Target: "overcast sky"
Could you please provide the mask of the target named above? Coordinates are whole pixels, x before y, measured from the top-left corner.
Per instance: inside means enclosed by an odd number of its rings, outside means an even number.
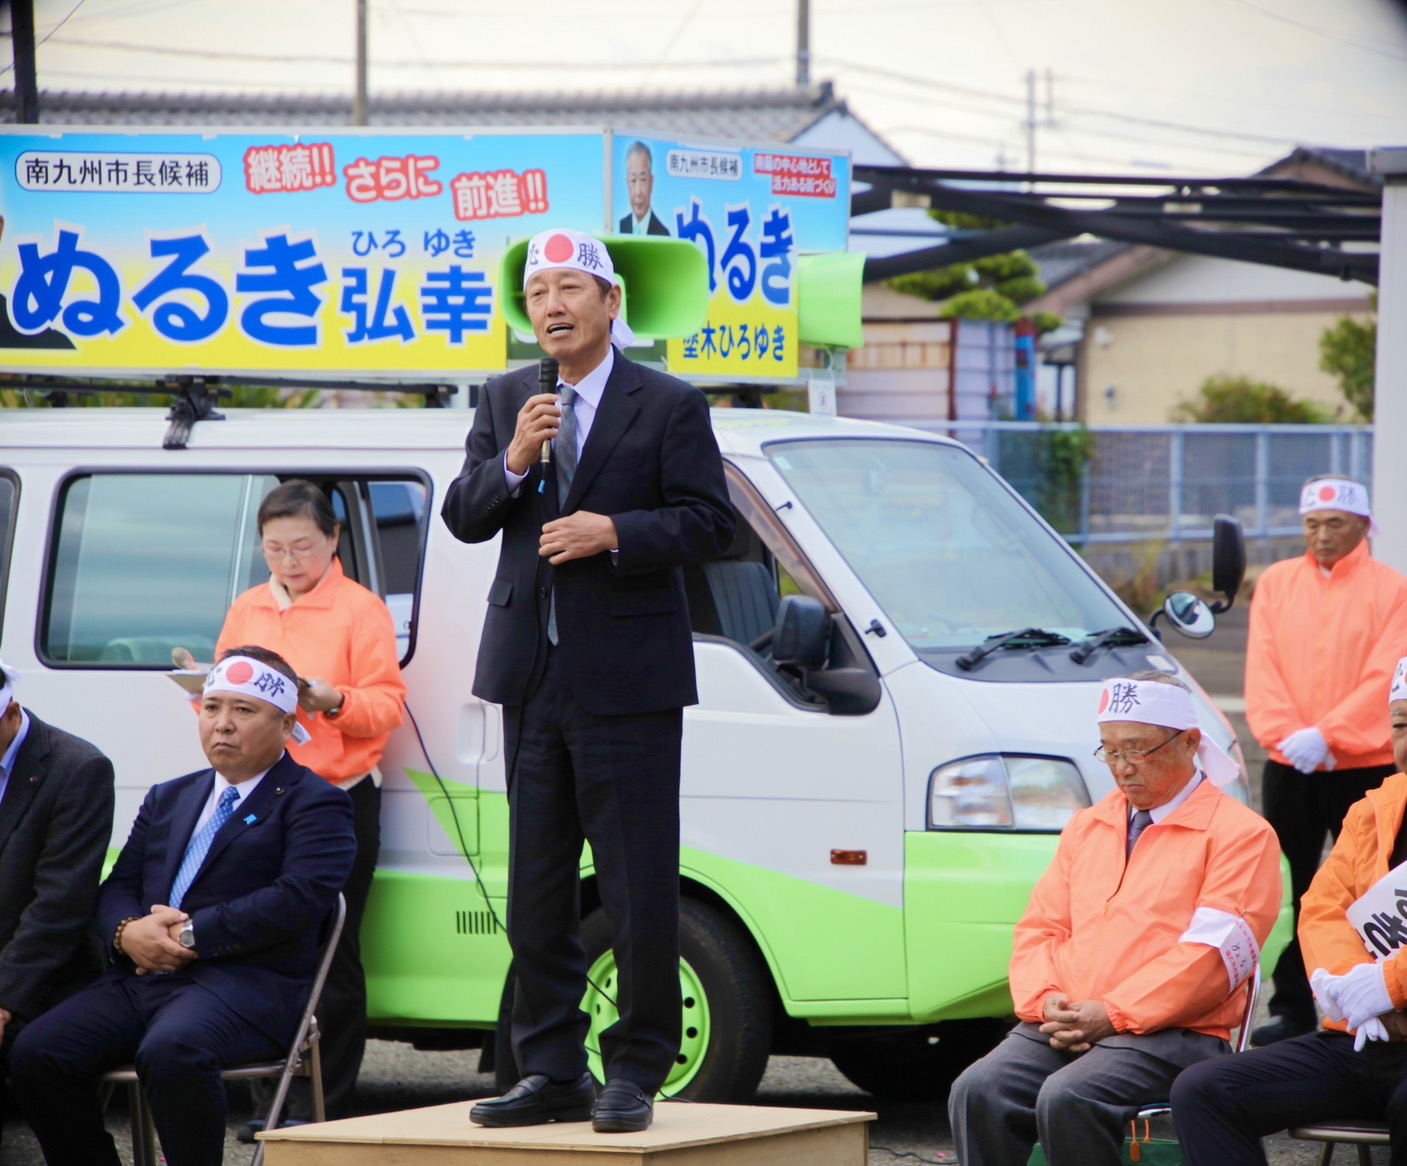
[[[1244,175],[1302,144],[1354,147],[1407,143],[1407,5],[1398,0],[1009,0],[811,0],[812,78],[832,81],[852,110],[916,166],[1025,168],[1026,73],[1037,71],[1036,166],[1044,170]],[[636,93],[790,85],[795,75],[796,0],[516,0],[368,0],[371,90],[606,90]],[[40,89],[352,92],[355,0],[35,0]],[[13,67],[5,69],[0,86],[13,84]]]

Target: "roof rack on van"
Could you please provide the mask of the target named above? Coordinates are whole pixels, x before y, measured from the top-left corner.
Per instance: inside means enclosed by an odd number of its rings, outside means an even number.
[[[456,385],[440,383],[333,382],[309,378],[175,375],[155,379],[149,388],[134,381],[115,382],[101,378],[81,379],[47,376],[21,376],[0,381],[0,387],[38,392],[48,397],[53,408],[68,406],[70,396],[95,395],[162,395],[174,397],[167,419],[170,424],[163,438],[163,449],[173,450],[186,448],[195,423],[204,420],[222,420],[225,416],[214,408],[221,398],[230,399],[234,385],[285,389],[348,390],[386,393],[405,393],[424,396],[428,408],[443,408],[458,389]]]

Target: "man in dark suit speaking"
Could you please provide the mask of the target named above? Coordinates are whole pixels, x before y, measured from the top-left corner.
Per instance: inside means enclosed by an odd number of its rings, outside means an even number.
[[[678,1053],[681,1017],[678,972],[679,781],[683,707],[697,701],[690,621],[680,567],[718,555],[731,539],[734,521],[704,395],[689,384],[630,362],[611,343],[622,301],[610,256],[598,240],[571,230],[549,230],[530,241],[524,278],[527,307],[538,343],[561,366],[556,392],[537,392],[540,369],[524,369],[489,382],[474,415],[463,470],[448,491],[441,515],[458,539],[477,543],[503,533],[498,572],[490,591],[473,692],[503,706],[510,821],[509,935],[517,980],[511,1037],[523,1080],[503,1097],[474,1106],[473,1121],[496,1126],[587,1120],[600,1132],[640,1131],[651,1123],[653,1098]],[[620,1019],[600,1036],[607,1083],[597,1102],[584,1051],[586,964],[580,937],[578,867],[584,839],[590,843],[619,971]],[[552,441],[550,464],[538,455]]]
[[[631,210],[619,222],[619,233],[625,235],[655,235],[668,236],[671,232],[652,210],[653,183],[652,155],[648,146],[640,141],[634,141],[627,150],[626,159],[627,191]]]
[[[200,740],[212,767],[154,786],[147,795],[116,865],[98,895],[97,926],[116,959],[101,979],[25,1028],[12,1052],[12,1081],[50,1166],[118,1166],[119,1158],[104,1125],[95,1078],[123,1063],[134,1063],[150,1101],[165,1158],[171,1166],[218,1166],[223,1156],[227,1102],[219,1071],[228,1065],[283,1056],[298,1024],[315,968],[320,927],[349,875],[356,850],[350,798],[290,758],[284,746],[296,727],[298,677],[281,657],[258,647],[228,651],[208,676],[199,711]]]
[[[44,722],[14,699],[19,673],[0,662],[0,1101],[2,1097],[7,1052],[27,1023],[96,978],[101,970],[101,953],[90,927],[103,862],[111,836],[114,800],[114,775],[111,761],[91,744]]]

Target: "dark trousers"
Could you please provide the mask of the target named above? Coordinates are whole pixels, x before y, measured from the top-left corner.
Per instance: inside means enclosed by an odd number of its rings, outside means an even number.
[[[353,804],[357,852],[353,868],[343,892],[346,902],[346,920],[316,1012],[319,1024],[325,1109],[329,1120],[351,1116],[353,1095],[365,1049],[367,1026],[367,994],[365,973],[361,959],[359,935],[379,854],[381,790],[368,775],[347,791]],[[312,1120],[314,1116],[311,1086],[306,1077],[293,1079],[281,1123],[287,1119]],[[257,1115],[266,1116],[278,1082],[257,1078],[250,1083]]]
[[[682,710],[615,716],[591,715],[574,699],[554,653],[549,653],[539,685],[523,705],[505,707],[510,825],[508,929],[517,983],[512,1022],[514,1055],[523,1074],[542,1073],[557,1081],[574,1080],[585,1071],[588,1018],[579,1006],[586,988],[586,960],[581,941],[579,863],[584,840],[590,843],[601,900],[611,926],[616,961],[619,1020],[601,1035],[601,1053],[607,1077],[624,1077],[652,1094],[662,1085],[679,1050],[681,1015],[678,963],[679,790]]]
[[[1296,933],[1298,926],[1301,901],[1320,865],[1326,835],[1337,840],[1347,809],[1398,770],[1392,765],[1306,774],[1273,760],[1266,761],[1263,778],[1263,799],[1265,816],[1275,830],[1290,867]],[[1317,1025],[1315,1007],[1297,935],[1281,954],[1273,974],[1274,993],[1267,1008],[1272,1015],[1287,1017],[1309,1030]]]
[[[1184,1071],[1174,1085],[1171,1098],[1174,1121],[1189,1166],[1263,1166],[1267,1159],[1258,1139],[1295,1125],[1342,1119],[1388,1120],[1391,1132],[1392,1166],[1407,1166],[1407,1044],[1371,1041],[1360,1054],[1353,1051],[1353,1038],[1341,1033],[1322,1031],[1197,1065]]]
[[[281,1057],[287,1051],[183,973],[166,976],[123,976],[99,981],[38,1018],[20,1034],[11,1055],[12,1087],[18,1107],[26,1114],[50,1166],[119,1166],[119,1157],[104,1122],[95,1079],[105,1070],[134,1063],[151,1105],[154,1123],[169,1166],[219,1166],[223,1157],[227,1117],[226,1094],[219,1070],[234,1064]]]

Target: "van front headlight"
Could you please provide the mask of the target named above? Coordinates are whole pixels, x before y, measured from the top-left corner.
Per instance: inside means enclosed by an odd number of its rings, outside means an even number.
[[[1067,759],[1018,755],[980,755],[943,765],[932,772],[929,783],[928,829],[1060,831],[1076,811],[1091,804],[1088,792],[1077,767]]]

